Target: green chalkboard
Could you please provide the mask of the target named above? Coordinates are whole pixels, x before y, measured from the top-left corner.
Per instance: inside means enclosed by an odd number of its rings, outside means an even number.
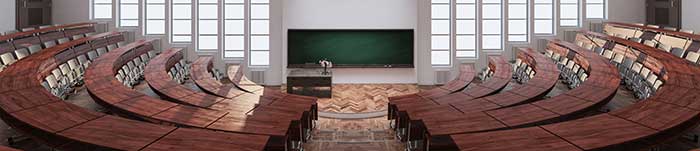
[[[312,64],[318,64],[318,61],[325,58],[333,62],[335,67],[383,67],[412,68],[414,60],[413,58],[414,50],[414,37],[413,30],[289,30],[288,35],[288,67],[294,68],[299,67],[306,67]]]

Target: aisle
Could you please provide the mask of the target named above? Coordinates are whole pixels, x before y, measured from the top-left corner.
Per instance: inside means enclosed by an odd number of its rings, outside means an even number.
[[[403,151],[405,144],[395,139],[393,132],[388,126],[388,121],[385,116],[384,117],[376,118],[356,120],[343,120],[323,118],[319,118],[318,124],[316,128],[313,132],[311,140],[304,145],[304,149],[307,151]]]

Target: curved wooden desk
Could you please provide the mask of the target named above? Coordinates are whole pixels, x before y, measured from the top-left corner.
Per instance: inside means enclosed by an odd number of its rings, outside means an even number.
[[[467,150],[506,150],[510,149],[525,150],[540,150],[546,147],[556,150],[633,150],[647,148],[669,140],[678,136],[684,131],[697,125],[700,120],[700,104],[697,100],[698,96],[697,92],[698,84],[693,82],[700,73],[700,69],[682,59],[648,46],[616,37],[602,35],[597,37],[621,46],[634,48],[627,53],[639,52],[659,60],[666,72],[669,79],[661,90],[653,97],[630,106],[612,112],[570,121],[534,127],[481,133],[451,135],[440,139],[453,141],[452,149]]]
[[[19,61],[0,73],[1,80],[0,89],[1,94],[0,105],[0,117],[9,125],[29,136],[52,147],[63,150],[161,150],[168,147],[172,150],[210,149],[222,148],[246,150],[255,149],[260,150],[265,148],[265,143],[254,143],[258,140],[265,142],[270,138],[265,136],[244,136],[246,135],[194,130],[202,133],[192,133],[192,129],[184,129],[175,127],[165,126],[130,120],[88,110],[63,101],[52,95],[40,85],[41,80],[60,64],[72,58],[65,58],[71,54],[80,54],[80,52],[66,51],[73,47],[109,37],[121,36],[120,33],[110,32],[76,40],[47,49]],[[195,144],[204,143],[206,138],[219,135],[230,140],[242,140],[246,142],[231,141],[224,143],[216,143],[206,142],[210,145],[204,146]],[[182,144],[177,146],[171,144]],[[249,146],[254,148],[245,148]]]

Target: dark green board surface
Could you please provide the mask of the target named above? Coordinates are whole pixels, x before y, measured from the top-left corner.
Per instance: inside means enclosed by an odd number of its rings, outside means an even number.
[[[325,58],[333,62],[336,67],[388,67],[387,65],[394,67],[413,67],[414,43],[414,39],[413,30],[289,30],[288,37],[288,67],[301,67],[307,64],[318,64],[318,61]]]

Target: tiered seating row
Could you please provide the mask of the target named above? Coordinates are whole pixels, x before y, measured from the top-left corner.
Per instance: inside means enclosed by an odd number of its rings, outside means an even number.
[[[95,31],[94,25],[97,23],[79,23],[75,24],[70,24],[54,26],[45,28],[20,32],[12,33],[0,36],[0,60],[2,61],[0,65],[0,72],[8,66],[16,61],[35,53],[43,49],[52,47],[58,44],[65,43],[69,41],[85,37],[87,35],[92,35]]]
[[[254,145],[259,141],[272,140],[265,136],[244,136],[237,134],[233,134],[209,131],[200,131],[193,134],[193,130],[152,124],[130,120],[91,111],[60,100],[41,86],[41,80],[51,74],[51,70],[70,59],[67,55],[58,55],[67,51],[72,47],[89,43],[93,43],[99,39],[120,35],[120,33],[111,32],[87,37],[75,40],[47,49],[18,61],[0,73],[1,80],[0,89],[1,96],[0,103],[0,116],[7,124],[29,136],[52,147],[62,150],[191,150],[225,148],[229,150],[263,150],[266,144]],[[216,135],[223,136],[222,138],[229,138],[224,142],[213,143],[205,140],[209,137]],[[86,53],[73,51],[74,54]],[[256,146],[251,149],[247,146]]]
[[[679,31],[675,28],[663,28],[653,25],[633,24],[614,22],[607,22],[604,27],[605,33],[610,35],[628,39],[639,43],[643,43],[652,47],[656,47],[693,63],[699,63],[700,55],[700,35],[694,33],[690,30],[681,30]]]
[[[219,72],[214,72],[213,65],[213,57],[205,56],[206,57],[201,57],[194,61],[191,66],[191,76],[196,85],[204,91],[210,94],[215,95],[222,97],[229,98],[233,98],[246,93],[248,93],[238,88],[234,84],[226,85],[220,82],[220,78],[217,78]]]
[[[440,97],[464,90],[473,80],[475,75],[473,67],[470,65],[460,65],[460,73],[458,77],[452,80],[447,84],[440,87],[436,88],[426,91],[420,92],[416,94],[412,94],[399,96],[395,96],[389,97],[388,116],[389,119],[395,119],[398,111],[395,104],[400,104],[400,102],[420,101],[425,100],[429,100],[429,98],[435,98]],[[456,85],[463,87],[459,90],[455,89],[449,90],[449,87],[453,87]],[[458,85],[457,83],[462,83]]]
[[[631,48],[659,61],[660,65],[666,69],[666,75],[669,79],[663,88],[659,90],[657,94],[646,100],[625,108],[611,112],[575,120],[535,127],[481,133],[452,135],[441,139],[454,141],[455,149],[464,150],[637,150],[660,144],[678,136],[684,131],[696,126],[700,119],[700,107],[697,102],[697,88],[700,88],[700,84],[696,82],[700,73],[700,69],[675,56],[645,45],[617,37],[607,36],[601,36],[600,39]],[[592,74],[587,82],[598,76]],[[592,66],[592,70],[597,69]]]
[[[92,67],[86,72],[86,87],[96,102],[108,108],[115,113],[126,117],[130,117],[156,123],[187,127],[212,129],[222,131],[243,133],[250,134],[265,134],[272,138],[284,140],[287,132],[288,125],[282,125],[276,121],[260,121],[252,119],[248,119],[244,116],[229,114],[223,111],[219,111],[196,107],[183,105],[153,98],[128,87],[118,79],[119,72],[133,60],[154,51],[151,41],[141,40],[111,52],[94,62]],[[157,57],[150,60],[149,65],[160,64],[164,57],[179,51],[182,49],[172,49],[167,50]],[[267,143],[264,141],[255,144],[264,144],[269,148],[285,149],[285,141],[274,143]],[[180,61],[175,60],[168,62],[173,66]],[[259,125],[263,122],[267,122],[266,125]],[[240,122],[241,120],[248,123]]]
[[[408,132],[409,147],[417,147],[427,143],[426,149],[456,149],[448,144],[439,144],[446,135],[465,133],[469,133],[526,127],[572,119],[579,117],[584,113],[594,111],[611,100],[617,89],[618,84],[609,84],[619,82],[614,67],[607,64],[605,60],[590,52],[586,55],[578,56],[585,58],[586,62],[578,62],[578,64],[587,64],[586,67],[595,69],[589,72],[599,78],[592,78],[583,83],[581,87],[560,95],[544,100],[537,101],[550,90],[556,84],[559,73],[555,65],[542,55],[530,49],[521,49],[522,53],[518,57],[521,63],[530,64],[536,72],[535,78],[521,86],[509,91],[476,99],[450,103],[451,107],[420,107],[408,108],[406,112],[400,113],[400,116],[405,115],[410,122]],[[555,49],[574,47],[573,51],[587,53],[582,49],[569,43],[559,46],[558,40],[549,45]],[[572,54],[572,57],[576,58],[578,54]],[[595,61],[589,64],[588,60]],[[530,76],[528,71],[525,76]]]
[[[602,55],[606,58],[610,59],[613,64],[617,66],[620,72],[620,76],[624,77],[624,82],[627,86],[628,89],[633,90],[638,98],[644,99],[649,97],[662,87],[664,83],[668,78],[666,75],[666,69],[661,65],[660,61],[626,45],[617,44],[613,42],[603,40],[602,37],[610,37],[607,35],[588,31],[584,31],[577,35],[578,44],[592,46],[592,50],[597,53]]]
[[[456,78],[437,88],[432,89],[427,91],[423,91],[415,94],[411,94],[399,96],[395,96],[389,97],[389,101],[395,101],[411,99],[423,98],[430,99],[434,99],[460,91],[466,88],[473,80],[475,75],[475,71],[471,65],[464,64],[460,66],[460,74]]]

